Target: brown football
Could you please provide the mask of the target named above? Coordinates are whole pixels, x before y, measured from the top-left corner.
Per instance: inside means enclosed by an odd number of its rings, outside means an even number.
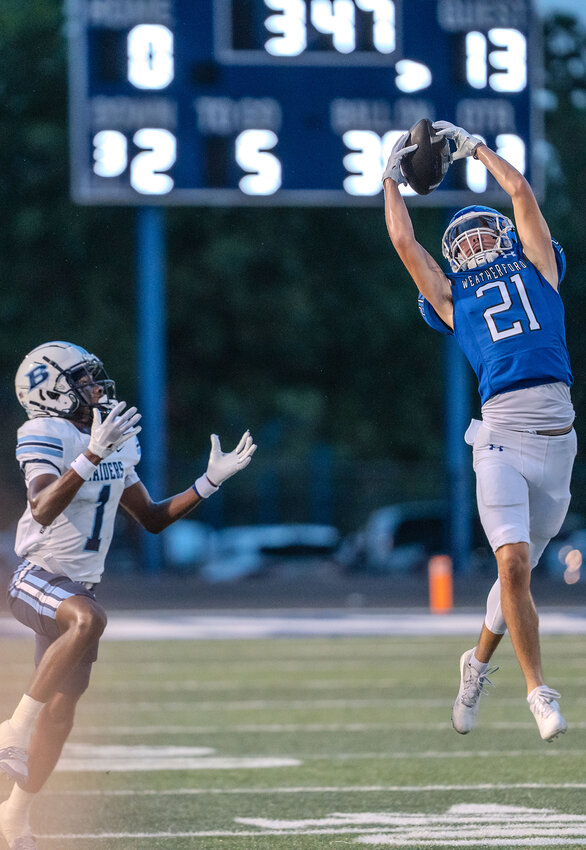
[[[405,146],[417,144],[418,148],[413,152],[405,155],[401,161],[401,169],[411,188],[420,195],[427,195],[437,188],[446,174],[450,164],[450,153],[448,140],[444,137],[438,136],[429,119],[423,118],[411,127]]]

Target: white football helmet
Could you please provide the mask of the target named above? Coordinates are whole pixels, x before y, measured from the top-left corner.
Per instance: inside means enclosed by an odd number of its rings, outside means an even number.
[[[115,384],[108,377],[100,360],[95,356],[79,346],[63,341],[53,341],[37,347],[27,354],[18,369],[15,380],[15,389],[18,400],[26,411],[29,419],[42,416],[72,417],[81,406],[94,406],[105,412],[110,409],[115,398]],[[104,390],[97,404],[88,389],[98,385]]]
[[[452,218],[442,238],[442,254],[448,261],[453,272],[469,270],[493,262],[500,256],[511,251],[514,243],[518,242],[512,221],[495,209],[483,206],[476,205],[467,207],[457,212]]]

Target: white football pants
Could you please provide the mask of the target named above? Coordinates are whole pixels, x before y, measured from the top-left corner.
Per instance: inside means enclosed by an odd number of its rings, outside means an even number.
[[[547,544],[559,531],[566,515],[570,501],[570,482],[573,464],[577,449],[577,440],[574,428],[566,435],[550,437],[521,431],[496,430],[474,419],[466,434],[466,441],[473,446],[473,464],[476,475],[479,516],[493,552],[503,545],[509,543],[525,542],[529,544],[531,570],[536,566]],[[488,596],[485,624],[492,633],[504,634],[506,630],[500,603],[500,583],[497,579]]]

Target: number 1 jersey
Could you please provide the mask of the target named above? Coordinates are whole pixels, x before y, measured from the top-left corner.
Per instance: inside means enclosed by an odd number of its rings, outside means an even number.
[[[28,505],[18,524],[15,547],[16,554],[54,573],[66,575],[74,580],[94,583],[99,581],[104,569],[104,563],[112,538],[117,510],[124,489],[140,480],[134,468],[140,459],[140,445],[135,437],[130,439],[98,465],[92,477],[84,483],[72,501],[51,525],[44,527],[35,521]],[[65,419],[53,417],[39,417],[26,422],[18,430],[16,456],[28,487],[32,479],[42,474],[62,475],[69,467],[72,461],[87,449],[91,435],[79,431],[73,423]]]
[[[454,333],[461,348],[477,375],[482,404],[498,393],[562,381],[569,386],[573,383],[564,327],[564,307],[559,293],[523,255],[522,246],[516,243],[512,251],[479,268],[448,275],[452,288]],[[451,333],[426,299],[419,296],[419,306],[424,319],[437,330]],[[565,258],[560,245],[553,241],[560,283],[565,271]]]

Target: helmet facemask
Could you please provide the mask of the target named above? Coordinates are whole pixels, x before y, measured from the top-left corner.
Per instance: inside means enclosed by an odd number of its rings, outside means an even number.
[[[473,269],[493,262],[500,256],[511,251],[516,238],[513,225],[510,219],[494,210],[487,209],[482,211],[474,210],[458,215],[449,223],[442,240],[442,254],[449,261],[452,272],[457,272]]]
[[[115,399],[115,382],[108,378],[102,363],[97,358],[93,359],[61,372],[56,381],[54,387],[54,392],[68,395],[72,400],[72,394],[78,403],[73,405],[69,413],[63,415],[70,417],[75,415],[80,407],[96,408],[103,413],[109,412]],[[99,397],[95,391],[95,387],[99,387],[101,391]]]

